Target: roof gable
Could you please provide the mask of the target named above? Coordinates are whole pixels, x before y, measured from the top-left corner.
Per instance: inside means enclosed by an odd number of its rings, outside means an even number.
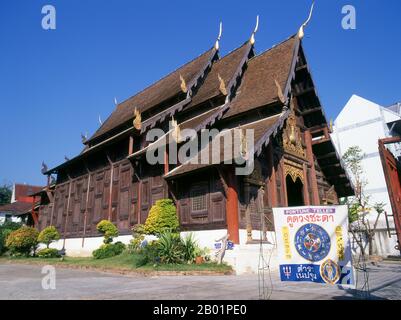
[[[241,113],[279,101],[278,90],[275,79],[280,86],[283,93],[287,85],[296,52],[295,51],[298,40],[295,35],[280,44],[249,60],[248,64],[240,85],[237,91],[236,96],[232,101],[230,109],[223,118],[227,118],[241,114]]]
[[[109,131],[123,124],[133,118],[134,118],[134,111],[136,107],[141,112],[148,110],[167,100],[176,96],[182,91],[181,86],[181,76],[187,84],[191,83],[208,62],[212,59],[216,52],[215,48],[212,48],[186,64],[182,66],[150,86],[130,98],[119,104],[110,116],[88,141],[90,141],[103,135]]]

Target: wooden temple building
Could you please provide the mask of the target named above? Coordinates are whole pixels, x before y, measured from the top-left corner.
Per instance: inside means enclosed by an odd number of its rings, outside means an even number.
[[[219,46],[220,35],[213,47],[145,89],[116,106],[112,114],[90,138],[83,140],[84,148],[79,155],[51,169],[45,167],[42,171],[48,178],[48,187],[42,191],[38,225],[40,229],[50,225],[56,226],[64,238],[83,238],[99,236],[95,225],[104,218],[117,224],[121,234],[130,234],[134,225],[144,223],[152,205],[159,199],[171,198],[176,204],[182,230],[204,230],[227,229],[232,242],[239,243],[239,229],[247,230],[247,241],[252,241],[252,230],[273,230],[272,207],[336,204],[339,197],[353,195],[353,189],[330,138],[330,129],[314,84],[302,44],[303,32],[302,26],[299,32],[270,49],[258,54],[254,49],[256,27],[249,40],[225,56],[220,57]],[[220,163],[215,164],[169,163],[169,148],[164,153],[165,164],[149,165],[145,153],[152,143],[146,140],[147,132],[153,128],[162,128],[166,133],[173,118],[176,132],[190,127],[200,134],[202,129],[252,129],[254,133],[253,145],[254,169],[250,175],[235,175],[236,164]],[[56,177],[54,183],[50,183],[52,175]]]

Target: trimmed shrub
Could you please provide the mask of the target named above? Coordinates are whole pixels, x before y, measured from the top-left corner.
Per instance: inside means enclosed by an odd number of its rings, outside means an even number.
[[[115,243],[106,243],[102,245],[99,249],[94,250],[92,254],[95,259],[101,259],[108,258],[119,255],[125,250],[126,246],[121,242],[117,242]]]
[[[42,249],[37,252],[37,256],[40,258],[57,258],[61,257],[58,250],[53,248],[45,248],[43,249]]]
[[[22,225],[19,223],[17,223],[8,221],[1,225],[0,226],[0,256],[6,252],[7,250],[6,244],[6,240],[8,236],[11,232],[19,229]]]
[[[56,228],[54,226],[51,226],[47,227],[40,232],[38,238],[38,242],[43,243],[49,248],[49,245],[54,241],[56,241],[60,239],[60,235]]]
[[[137,237],[143,235],[145,235],[146,234],[145,227],[143,224],[139,224],[135,225],[132,229],[133,237]]]
[[[168,199],[163,199],[157,201],[152,207],[150,211],[147,219],[144,226],[146,234],[159,235],[167,231],[173,232],[177,232],[179,229],[179,223],[175,205],[172,200]]]
[[[107,220],[101,220],[97,225],[97,229],[104,237],[104,241],[102,241],[106,244],[108,244],[112,243],[114,237],[117,237],[119,234],[118,228],[111,222]]]
[[[31,251],[36,249],[37,244],[37,240],[39,233],[36,229],[31,227],[24,226],[19,229],[10,233],[7,238],[6,245],[9,249],[13,255],[29,255]]]

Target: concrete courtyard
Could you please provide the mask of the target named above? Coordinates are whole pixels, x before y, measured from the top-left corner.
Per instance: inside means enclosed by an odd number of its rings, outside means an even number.
[[[0,264],[0,299],[52,299],[56,300],[77,299],[83,300],[94,299],[145,299],[178,300],[183,299],[216,300],[259,299],[258,275],[230,276],[160,276],[154,277],[130,276],[99,272],[56,268],[56,289],[42,290],[42,280],[44,276],[40,266],[16,264]],[[334,286],[310,283],[298,283],[280,282],[276,273],[271,273],[272,283],[270,283],[269,276],[265,277],[268,289],[272,291],[270,299],[305,299],[309,300],[326,299],[361,299],[361,293],[354,290],[347,290]],[[369,282],[372,299],[387,299],[396,300],[401,299],[401,263],[381,263],[377,266],[369,266]]]

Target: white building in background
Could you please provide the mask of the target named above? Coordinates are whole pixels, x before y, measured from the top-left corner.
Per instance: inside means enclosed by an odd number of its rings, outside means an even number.
[[[401,104],[399,103],[388,107],[384,107],[354,94],[344,107],[334,122],[333,129],[331,136],[338,153],[342,157],[349,147],[358,146],[362,149],[364,156],[362,163],[364,171],[364,176],[367,181],[366,192],[370,197],[370,203],[372,204],[381,202],[385,204],[385,209],[388,215],[392,215],[392,210],[388,193],[384,174],[378,148],[378,140],[383,138],[401,135]],[[374,243],[374,253],[380,255],[398,255],[399,251],[394,248],[397,243],[397,239],[395,235],[389,237],[385,214],[381,215],[378,222],[376,235]],[[395,157],[400,157],[401,153],[401,144],[388,145],[388,147]],[[377,213],[373,211],[368,219],[374,223],[377,217]],[[391,231],[394,231],[394,224],[391,216],[388,220]]]

